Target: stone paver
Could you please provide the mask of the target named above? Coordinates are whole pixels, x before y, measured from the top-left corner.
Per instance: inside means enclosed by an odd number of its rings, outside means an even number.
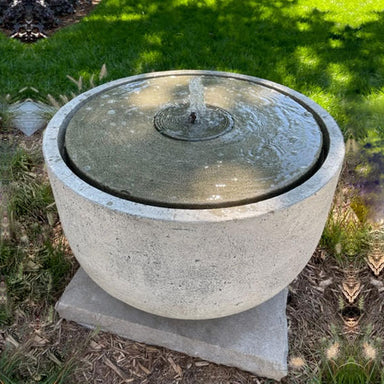
[[[248,311],[232,316],[210,320],[179,320],[156,316],[136,309],[110,296],[93,282],[81,268],[66,289],[56,306],[61,317],[89,326],[99,328],[139,342],[162,346],[216,363],[234,366],[261,376],[272,378],[278,380],[287,374],[287,355],[288,347],[286,314],[285,313],[287,293],[286,289],[268,301]]]

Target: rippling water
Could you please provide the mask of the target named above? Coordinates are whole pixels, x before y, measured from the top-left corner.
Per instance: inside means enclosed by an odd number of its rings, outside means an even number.
[[[323,144],[322,133],[316,121],[309,111],[290,97],[257,83],[233,78],[214,76],[200,76],[198,82],[190,75],[151,78],[119,86],[95,96],[79,109],[69,123],[66,135],[66,144],[68,155],[78,172],[93,184],[112,193],[128,198],[147,201],[156,205],[204,205],[215,206],[237,204],[245,201],[262,199],[283,189],[287,189],[312,170],[320,156]],[[197,99],[227,112],[231,116],[233,127],[216,137],[210,133],[210,122],[218,118],[200,111],[208,117],[192,124],[185,120],[184,111],[175,116],[182,105],[187,119],[191,104],[196,103],[190,95],[190,88],[199,94]],[[204,137],[204,141],[183,141],[162,135],[154,128],[154,118],[161,111],[167,111],[176,123],[174,130],[178,131],[177,124],[182,125],[184,121],[193,138]],[[181,135],[189,135],[182,128]]]

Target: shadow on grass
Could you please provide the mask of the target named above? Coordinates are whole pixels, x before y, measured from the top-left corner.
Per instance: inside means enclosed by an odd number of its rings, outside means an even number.
[[[232,71],[264,78],[286,85],[308,95],[324,107],[335,117],[347,136],[358,138],[365,136],[371,113],[365,96],[379,91],[384,85],[383,44],[380,37],[384,35],[384,12],[371,13],[364,23],[355,23],[353,27],[346,22],[334,22],[328,12],[322,12],[312,6],[302,7],[297,0],[267,1],[208,1],[204,2],[167,0],[158,3],[151,0],[104,0],[93,13],[77,25],[59,31],[53,37],[29,47],[20,55],[18,46],[13,65],[24,70],[24,85],[17,81],[12,87],[28,85],[38,88],[43,95],[50,93],[56,95],[74,90],[66,78],[67,74],[77,77],[81,75],[86,78],[97,72],[103,63],[107,64],[109,71],[109,80],[145,72],[174,69],[206,69]],[[0,63],[0,68],[5,71],[0,83],[3,88],[9,89],[9,80],[14,74],[10,72],[9,62],[3,58]],[[20,59],[25,63],[24,68],[20,64]]]

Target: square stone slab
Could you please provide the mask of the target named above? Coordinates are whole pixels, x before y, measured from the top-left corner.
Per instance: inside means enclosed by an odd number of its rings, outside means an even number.
[[[180,352],[216,363],[236,367],[253,373],[257,375],[279,380],[287,374],[287,362],[288,344],[286,311],[287,288],[266,302],[245,312],[227,317],[209,320],[179,320],[156,316],[136,309],[112,297],[95,284],[81,268],[69,284],[64,293],[56,305],[56,309],[63,318],[92,327],[96,327],[132,340],[149,344],[161,346]]]

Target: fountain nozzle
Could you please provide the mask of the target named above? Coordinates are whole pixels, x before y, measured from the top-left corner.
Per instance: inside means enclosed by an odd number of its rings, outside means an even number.
[[[174,139],[188,141],[202,141],[216,138],[228,132],[233,128],[234,124],[232,117],[229,112],[219,107],[213,106],[205,103],[204,96],[204,87],[202,83],[202,78],[197,76],[192,78],[189,82],[189,102],[180,103],[173,105],[167,105],[157,112],[154,118],[154,126],[160,133]],[[191,124],[195,125],[192,128]]]
[[[194,124],[196,120],[197,117],[195,112],[191,112],[189,116],[189,122],[192,124]]]

